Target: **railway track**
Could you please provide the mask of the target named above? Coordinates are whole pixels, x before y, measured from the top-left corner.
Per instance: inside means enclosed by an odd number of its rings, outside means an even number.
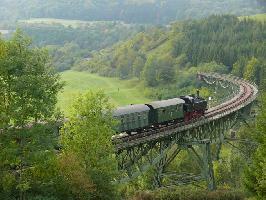
[[[144,143],[148,141],[161,139],[165,137],[169,137],[169,135],[174,134],[179,131],[181,132],[188,129],[192,128],[196,126],[200,126],[231,114],[239,110],[253,102],[257,98],[258,91],[255,85],[248,82],[242,79],[225,75],[223,76],[216,74],[210,74],[200,73],[199,76],[208,78],[212,78],[223,81],[227,81],[239,86],[239,92],[231,99],[217,106],[208,109],[203,117],[186,122],[182,122],[168,125],[164,127],[153,129],[148,129],[134,135],[129,135],[121,137],[116,141],[115,140],[116,146],[118,151],[129,147],[133,147],[141,143]]]

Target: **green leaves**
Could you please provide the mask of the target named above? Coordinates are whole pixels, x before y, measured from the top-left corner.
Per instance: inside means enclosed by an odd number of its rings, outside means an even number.
[[[130,40],[119,43],[111,48],[95,53],[87,63],[84,69],[94,73],[97,72],[101,75],[108,76],[116,76],[122,78],[132,78],[136,77],[142,80],[150,87],[155,87],[168,90],[171,86],[178,85],[175,90],[179,91],[184,90],[189,91],[191,85],[191,77],[195,74],[200,71],[224,73],[232,73],[243,78],[243,75],[249,79],[255,81],[259,85],[266,85],[264,68],[265,68],[264,56],[266,51],[265,44],[265,24],[252,20],[241,20],[235,16],[225,15],[223,16],[212,16],[208,18],[200,20],[173,23],[169,29],[158,27],[149,29],[144,32],[138,34]],[[169,96],[167,93],[162,96]],[[259,62],[254,62],[253,58]]]
[[[63,154],[73,156],[72,162],[73,162],[81,168],[80,171],[84,173],[88,177],[90,177],[95,189],[96,190],[88,192],[87,197],[92,195],[92,199],[114,199],[116,195],[116,190],[112,183],[117,174],[117,165],[114,155],[114,148],[111,141],[111,136],[115,134],[112,128],[114,124],[114,121],[112,117],[112,106],[109,102],[109,99],[100,91],[95,93],[89,92],[83,95],[80,95],[73,104],[68,122],[64,126],[61,132],[61,141],[63,149]],[[73,179],[73,183],[77,183],[77,180]],[[79,159],[75,161],[75,157]]]
[[[255,129],[256,135],[256,142],[258,143],[258,147],[253,157],[253,161],[251,165],[246,169],[245,174],[245,182],[244,182],[247,189],[258,197],[258,199],[265,199],[266,197],[266,143],[266,123],[265,125],[266,115],[265,113],[266,109],[266,101],[264,96],[261,98],[262,102],[262,108],[260,113],[256,121],[256,125]]]
[[[48,64],[49,58],[46,51],[33,48],[32,49],[30,40],[19,31],[17,31],[14,35],[11,40],[5,42],[5,56],[0,57],[0,99],[1,97],[0,106],[0,127],[4,127],[13,125],[18,126],[16,125],[22,126],[33,120],[37,121],[52,116],[57,100],[57,93],[62,87],[59,77]]]
[[[30,39],[24,36],[21,31],[17,31],[11,39],[6,41],[1,41],[0,49],[2,52],[0,56],[0,154],[0,196],[9,199],[15,198],[20,199],[26,199],[28,193],[33,191],[37,194],[43,192],[39,189],[47,190],[49,183],[56,180],[55,176],[56,168],[55,160],[56,155],[54,149],[56,145],[56,138],[54,132],[54,128],[48,121],[54,114],[54,110],[57,99],[57,94],[62,87],[59,77],[48,64],[49,58],[46,51],[32,47]],[[37,121],[46,121],[47,123],[36,125]]]

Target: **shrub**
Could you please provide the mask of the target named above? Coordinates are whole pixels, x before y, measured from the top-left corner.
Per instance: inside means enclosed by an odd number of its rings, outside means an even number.
[[[194,188],[190,187],[178,187],[180,188],[170,189],[163,189],[152,192],[139,192],[131,199],[134,200],[148,200],[152,199],[157,200],[244,200],[245,198],[244,194],[243,193],[239,191],[229,190],[219,190],[211,192],[201,189]]]

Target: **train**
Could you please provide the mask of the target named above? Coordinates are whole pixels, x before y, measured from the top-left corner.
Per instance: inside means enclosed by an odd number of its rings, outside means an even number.
[[[189,122],[190,120],[198,118],[204,116],[207,109],[208,104],[206,100],[200,96],[199,91],[197,91],[197,94],[193,94],[171,99],[158,101],[154,101],[146,104],[133,104],[121,107],[119,107],[113,112],[113,116],[118,122],[115,128],[116,133],[120,134],[124,133],[129,135],[138,133],[146,129],[159,127],[169,125],[167,124],[182,122]]]

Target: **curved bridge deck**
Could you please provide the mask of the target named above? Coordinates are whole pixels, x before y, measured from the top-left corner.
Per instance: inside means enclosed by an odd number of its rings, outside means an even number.
[[[199,73],[198,77],[203,80],[209,79],[213,79],[217,81],[228,82],[238,87],[239,87],[238,92],[233,98],[217,106],[211,108],[206,112],[204,117],[194,120],[193,120],[188,123],[179,123],[165,127],[160,128],[155,130],[147,131],[142,132],[138,134],[124,137],[120,139],[120,142],[116,146],[118,151],[121,150],[139,145],[139,144],[144,143],[155,140],[159,140],[177,133],[185,131],[196,127],[201,126],[207,123],[210,123],[220,118],[223,118],[237,111],[238,111],[252,103],[256,99],[258,92],[258,90],[255,84],[252,84],[242,79],[236,77],[216,74]]]

